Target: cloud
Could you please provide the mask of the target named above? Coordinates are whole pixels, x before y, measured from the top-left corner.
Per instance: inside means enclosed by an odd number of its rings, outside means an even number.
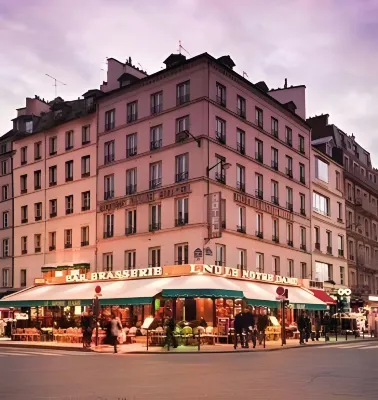
[[[122,61],[130,56],[151,74],[161,69],[163,60],[171,53],[177,51],[179,39],[192,57],[205,51],[217,57],[229,53],[236,63],[239,74],[245,71],[253,82],[265,80],[270,88],[282,86],[286,77],[290,84],[305,84],[307,88],[307,116],[329,112],[331,121],[348,133],[354,133],[359,143],[372,152],[373,163],[378,164],[376,132],[378,100],[378,55],[376,51],[378,42],[378,2],[374,0],[355,1],[351,0],[272,0],[268,1],[238,0],[231,2],[224,0],[139,1],[135,0],[67,0],[63,2],[56,0],[16,1],[0,0],[0,52],[2,59],[0,66],[0,80],[2,84],[2,96],[0,100],[0,121],[3,134],[10,128],[10,121],[15,115],[15,109],[24,105],[25,97],[36,94],[51,100],[54,95],[53,82],[44,75],[49,74],[68,84],[58,88],[60,96],[67,99],[76,98],[90,88],[98,87],[103,79],[106,57],[114,57]]]

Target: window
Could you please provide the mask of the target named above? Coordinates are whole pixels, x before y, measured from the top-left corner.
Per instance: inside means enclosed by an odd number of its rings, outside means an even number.
[[[342,235],[338,235],[338,255],[341,257],[345,256],[344,255],[344,239]]]
[[[72,229],[67,229],[65,230],[64,231],[64,247],[65,249],[70,248],[72,248]]]
[[[316,226],[314,227],[315,243],[315,248],[316,250],[320,250],[320,228]]]
[[[236,167],[236,173],[237,189],[241,191],[241,192],[245,192],[245,167],[242,166],[237,164]]]
[[[158,126],[152,127],[150,130],[150,149],[151,151],[162,147],[162,125],[160,125]]]
[[[25,174],[26,175],[21,175],[20,178],[20,182],[21,194],[27,193],[27,175]]]
[[[49,138],[49,152],[50,156],[57,154],[57,137],[55,136]]]
[[[3,238],[2,247],[2,256],[4,257],[8,257],[9,255],[9,240],[10,239],[6,238],[4,240]]]
[[[88,154],[87,156],[83,156],[81,159],[81,175],[82,177],[86,177],[90,176],[90,157]]]
[[[344,163],[343,163],[346,170],[349,171],[349,161],[348,157],[344,156]]]
[[[246,231],[246,212],[245,207],[238,207],[238,220],[237,231],[241,233],[245,233]]]
[[[315,280],[318,281],[328,281],[333,280],[333,276],[332,265],[316,261],[315,262]]]
[[[126,195],[131,195],[136,193],[137,191],[137,168],[133,168],[126,171]]]
[[[136,267],[136,250],[128,250],[126,251],[125,252],[125,269],[129,270],[137,268]]]
[[[42,220],[42,202],[37,202],[39,203],[35,203],[34,207],[35,215],[35,221],[39,221]]]
[[[328,183],[328,163],[325,162],[319,158],[315,158],[315,174],[316,178]]]
[[[9,187],[8,185],[3,185],[2,188],[2,201],[4,201],[8,199]]]
[[[337,202],[338,216],[338,222],[342,222],[343,221],[342,214],[342,204],[341,202]]]
[[[292,129],[288,127],[286,127],[285,132],[285,140],[287,144],[291,147],[292,147]]]
[[[271,183],[271,202],[276,205],[279,205],[279,185],[277,181],[272,180]]]
[[[224,107],[226,106],[226,87],[217,82],[216,85],[216,99],[217,103]]]
[[[353,241],[349,241],[348,244],[348,255],[349,259],[353,261],[354,259],[354,243]]]
[[[286,207],[289,211],[293,212],[293,192],[292,188],[288,187],[286,187]]]
[[[21,223],[27,223],[28,221],[28,206],[26,205],[21,207]]]
[[[278,171],[278,150],[276,148],[272,147],[271,150],[271,166],[274,170]]]
[[[82,211],[85,211],[90,210],[90,191],[86,191],[81,193],[82,207]]]
[[[34,189],[37,190],[41,189],[41,170],[37,170],[39,171],[34,171]]]
[[[4,287],[8,287],[10,283],[9,280],[9,269],[4,269],[6,268],[2,269],[2,286]]]
[[[58,216],[57,215],[57,199],[53,199],[49,201],[50,214],[50,218]]]
[[[158,230],[162,229],[161,228],[161,206],[160,204],[156,204],[150,206],[150,232]]]
[[[295,276],[294,269],[294,260],[288,259],[288,275],[289,277],[293,277]]]
[[[3,228],[8,228],[9,224],[9,212],[7,211],[5,212],[3,212]]]
[[[188,244],[186,243],[182,243],[184,244],[179,244],[175,245],[175,264],[180,265],[184,264],[188,264],[189,259],[188,258]]]
[[[352,186],[349,182],[347,185],[347,197],[349,201],[353,201],[353,195]]]
[[[299,144],[299,152],[303,154],[305,154],[305,141],[303,136],[299,135],[298,134]]]
[[[20,272],[20,286],[22,287],[26,287],[27,285],[27,270],[25,269],[21,269]]]
[[[162,110],[163,96],[163,92],[159,92],[151,95],[151,114],[153,114],[160,113]]]
[[[326,197],[318,193],[314,192],[313,193],[313,209],[314,211],[323,215],[328,216],[330,215],[330,208],[329,206],[330,202],[329,198]]]
[[[66,132],[65,142],[66,144],[66,150],[69,150],[73,148],[74,146],[74,134],[73,130],[71,130]]]
[[[2,175],[6,175],[8,172],[8,162],[7,160],[3,160],[1,163],[1,173]]]
[[[300,163],[299,165],[300,177],[300,182],[303,184],[305,184],[305,168],[304,164]]]
[[[114,196],[114,175],[108,175],[104,177],[104,200],[108,200],[113,198]]]
[[[127,235],[131,235],[136,233],[137,219],[137,210],[135,209],[131,210],[127,210],[126,213],[126,230],[125,234]]]
[[[278,219],[274,218],[272,220],[272,241],[278,243],[279,241],[279,223]]]
[[[65,196],[66,214],[66,215],[74,213],[73,212],[73,195],[68,195],[70,196]]]
[[[81,227],[81,247],[88,246],[89,244],[89,226],[85,226]]]
[[[226,160],[224,157],[217,155],[216,156],[214,167],[215,165],[215,179],[219,182],[225,184],[226,182],[226,168],[224,168],[225,163],[226,165]]]
[[[82,145],[84,145],[90,143],[90,125],[87,125],[82,127]]]
[[[186,131],[190,131],[190,123],[189,116],[184,116],[186,117],[183,117],[176,119],[176,135],[178,135],[178,134]]]
[[[307,251],[306,250],[306,228],[302,227],[300,227],[300,246],[301,250]]]
[[[138,103],[139,102],[135,101],[127,104],[127,122],[130,123],[136,121],[138,118]]]
[[[273,136],[278,138],[278,121],[277,119],[272,117],[271,120],[271,133]]]
[[[26,121],[25,124],[25,132],[28,133],[32,133],[33,131],[33,121]]]
[[[287,165],[286,170],[286,174],[289,178],[293,178],[293,167],[292,169],[293,162],[291,157],[290,156],[286,156],[286,161]]]
[[[155,162],[157,163],[150,164],[150,189],[153,189],[161,187],[162,183],[162,163],[160,162]]]
[[[264,254],[256,252],[256,271],[262,273],[264,272]]]
[[[22,237],[21,238],[21,253],[23,254],[27,254],[27,238],[28,237],[24,236]]]
[[[336,189],[340,191],[341,189],[341,179],[340,172],[338,171],[335,172],[336,176]]]
[[[344,285],[345,279],[345,268],[342,266],[340,266],[340,284],[343,285]]]
[[[189,102],[190,100],[190,81],[186,81],[177,85],[177,105],[181,105]]]
[[[112,271],[113,269],[113,253],[104,253],[103,256],[103,271]]]
[[[259,126],[257,127],[263,128],[263,110],[260,109],[256,107],[255,109],[256,123]]]
[[[255,159],[260,162],[263,163],[263,142],[257,139],[255,141],[255,151],[256,149]]]
[[[160,267],[161,257],[160,258],[161,252],[160,247],[156,247],[158,248],[150,248],[149,251],[149,267]]]
[[[300,214],[304,216],[306,216],[306,209],[305,194],[300,193],[299,195],[300,197]]]
[[[238,255],[238,263],[237,268],[241,270],[247,270],[247,263],[246,256],[247,258],[247,253],[245,249],[237,249]]]
[[[225,264],[225,246],[220,244],[216,244],[216,259],[215,264],[219,266],[224,266]]]
[[[104,217],[104,238],[108,238],[113,237],[114,233],[114,214],[106,214]]]
[[[293,247],[293,227],[292,223],[287,223],[287,229],[286,227],[287,235],[287,245],[291,247]]]
[[[239,129],[237,129],[237,151],[241,153],[241,154],[245,154],[245,133],[243,130]]]
[[[7,152],[7,145],[8,144],[4,143],[0,145],[0,153],[3,154]]]
[[[307,264],[302,262],[301,265],[301,279],[306,279],[308,278],[307,271]]]
[[[237,113],[241,118],[245,119],[246,117],[246,100],[242,97],[238,95],[237,96]]]
[[[57,166],[53,166],[49,167],[49,186],[55,186],[57,183]]]
[[[107,131],[115,128],[115,109],[113,109],[106,112],[105,113],[105,131]]]
[[[327,252],[328,254],[332,254],[332,232],[328,231],[326,231],[327,248]]]
[[[56,248],[56,232],[50,232],[49,235],[49,251],[54,251]]]
[[[188,224],[188,198],[181,198],[176,200],[176,226],[181,226],[187,224]]]
[[[256,236],[260,238],[263,238],[263,214],[260,213],[256,213]]]
[[[66,182],[71,181],[73,181],[73,160],[72,160],[65,162],[65,171],[66,179],[65,177]]]
[[[105,144],[104,145],[104,163],[107,164],[113,162],[115,158],[115,144],[114,140],[103,143]]]
[[[275,275],[280,275],[280,258],[276,256],[272,256],[272,273]]]
[[[176,167],[176,176],[175,181],[178,182],[184,181],[188,179],[188,165],[189,157],[188,153],[187,153],[176,156],[175,169]]]
[[[21,165],[23,165],[27,163],[27,146],[23,146],[25,147],[21,147]]]
[[[255,185],[256,183],[255,195],[257,198],[262,200],[263,198],[263,176],[260,174],[256,173],[255,176]]]
[[[216,138],[220,143],[225,144],[226,142],[226,121],[223,120],[217,117],[216,120]]]

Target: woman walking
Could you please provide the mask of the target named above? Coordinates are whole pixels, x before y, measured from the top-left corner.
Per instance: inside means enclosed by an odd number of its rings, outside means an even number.
[[[110,322],[110,331],[112,344],[114,347],[114,353],[118,353],[117,346],[119,332],[122,328],[119,318],[118,319],[114,313],[112,314],[112,318]]]

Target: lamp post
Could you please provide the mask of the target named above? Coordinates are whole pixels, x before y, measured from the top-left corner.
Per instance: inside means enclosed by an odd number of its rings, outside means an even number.
[[[177,137],[178,141],[183,141],[189,137],[192,137],[197,143],[198,147],[201,147],[201,141],[200,139],[195,137],[189,130],[184,130],[177,134]]]

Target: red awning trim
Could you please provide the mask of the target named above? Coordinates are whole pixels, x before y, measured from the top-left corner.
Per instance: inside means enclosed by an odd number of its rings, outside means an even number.
[[[311,290],[315,297],[327,304],[331,305],[335,305],[336,303],[337,302],[324,291],[320,290],[312,289]]]

